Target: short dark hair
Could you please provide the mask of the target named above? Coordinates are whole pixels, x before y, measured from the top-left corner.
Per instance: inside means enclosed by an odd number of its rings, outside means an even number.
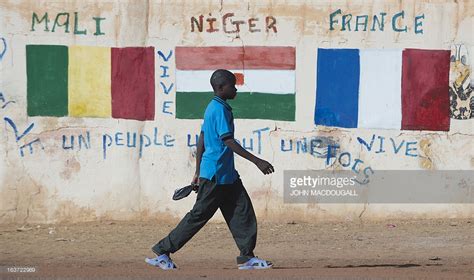
[[[223,69],[219,69],[215,71],[214,72],[210,79],[211,86],[213,87],[214,91],[218,88],[216,87],[222,86],[228,82],[232,83],[236,83],[236,79],[233,73],[227,70]]]

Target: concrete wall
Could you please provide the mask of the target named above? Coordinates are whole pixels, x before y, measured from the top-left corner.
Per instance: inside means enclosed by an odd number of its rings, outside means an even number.
[[[375,170],[436,170],[473,170],[473,119],[450,119],[449,131],[343,128],[314,125],[316,94],[317,48],[396,49],[408,48],[450,50],[455,45],[461,44],[466,55],[472,58],[462,71],[472,72],[474,9],[472,1],[253,1],[27,1],[17,0],[0,2],[0,128],[0,219],[1,223],[84,221],[100,219],[170,219],[181,216],[192,207],[194,197],[176,203],[170,199],[174,189],[190,182],[195,166],[195,136],[200,128],[201,120],[176,119],[176,85],[166,94],[165,89],[175,83],[175,46],[293,46],[296,51],[296,100],[295,121],[236,119],[236,138],[253,152],[274,164],[276,173],[264,177],[256,167],[240,158],[236,158],[236,165],[261,220],[296,221],[371,219],[390,217],[404,218],[473,217],[474,211],[472,204],[283,204],[283,169],[347,169],[336,161],[328,166],[325,155],[295,149],[297,140],[316,138],[340,145],[340,152],[346,151]],[[154,120],[142,121],[104,117],[100,118],[31,116],[27,112],[27,79],[26,46],[34,44],[76,46],[126,47],[155,47],[155,109]],[[410,151],[405,147],[396,152],[388,146],[384,152],[368,151],[356,137],[370,141],[374,135],[400,143],[412,142]],[[120,137],[137,134],[137,147],[118,146],[115,137],[121,131]],[[384,30],[371,31],[373,15],[386,13]],[[369,23],[365,32],[362,24],[356,32],[354,19],[359,15],[368,15]],[[352,13],[352,30],[341,30],[342,17]],[[192,16],[198,20],[202,14],[204,27],[201,33],[195,25],[192,32]],[[330,15],[339,9],[341,13],[331,31]],[[219,31],[207,32],[209,18],[217,18],[213,25]],[[242,20],[239,33],[226,33],[237,28],[230,21]],[[140,140],[147,136],[153,141],[140,149]],[[46,13],[49,19],[48,28],[40,20]],[[404,15],[396,18],[394,30],[391,19],[402,11]],[[223,15],[234,13],[222,26]],[[251,18],[258,18],[250,29],[247,21]],[[268,18],[276,24],[267,29]],[[69,26],[62,26],[68,14]],[[294,145],[290,151],[290,139]]]

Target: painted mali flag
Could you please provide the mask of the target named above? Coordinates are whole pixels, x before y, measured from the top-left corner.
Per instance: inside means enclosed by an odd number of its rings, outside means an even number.
[[[153,120],[155,111],[154,52],[154,47],[138,47],[116,48],[84,46],[26,45],[27,63],[27,110],[29,116],[56,116],[118,118],[140,120]]]
[[[449,76],[450,58],[450,50],[423,50],[415,49],[393,50],[325,49],[318,49],[315,124],[320,125],[350,128],[372,128],[414,130],[448,131],[450,126]]]
[[[177,86],[176,99],[176,117],[182,119],[203,119],[205,108],[212,98],[213,92],[210,82],[210,78],[213,72],[218,69],[228,69],[236,76],[237,97],[233,100],[229,100],[235,118],[252,119],[265,119],[291,121],[295,121],[295,47],[261,47],[255,46],[253,47],[177,47],[175,52],[176,56],[176,82]]]

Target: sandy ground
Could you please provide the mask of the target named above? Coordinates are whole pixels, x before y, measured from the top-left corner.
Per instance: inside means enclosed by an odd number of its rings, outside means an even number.
[[[225,224],[209,223],[183,248],[172,256],[179,267],[178,271],[162,271],[144,263],[145,256],[153,256],[149,248],[174,227],[174,223],[152,222],[126,222],[110,221],[74,224],[44,225],[0,225],[0,279],[62,279],[66,278],[81,279],[474,279],[474,220],[436,220],[402,221],[391,220],[382,222],[315,223],[259,223],[259,238],[256,250],[257,255],[274,261],[275,269],[263,271],[240,271],[236,269],[235,258],[238,251]],[[7,272],[10,267],[33,267],[37,272]]]

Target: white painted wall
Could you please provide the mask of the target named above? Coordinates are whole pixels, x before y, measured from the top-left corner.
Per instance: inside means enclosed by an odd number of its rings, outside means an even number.
[[[15,101],[4,107],[0,98],[0,153],[4,159],[0,163],[0,223],[79,221],[102,219],[171,219],[183,216],[192,206],[194,197],[178,202],[171,201],[172,190],[190,182],[195,167],[194,150],[187,147],[187,134],[198,133],[201,120],[177,120],[173,115],[161,113],[164,101],[174,101],[174,90],[168,95],[163,94],[159,81],[169,83],[175,80],[174,55],[167,63],[156,55],[156,120],[144,122],[115,119],[28,117],[26,113],[26,77],[25,44],[47,44],[113,46],[152,46],[166,54],[176,46],[296,46],[296,122],[259,120],[236,120],[236,139],[253,138],[256,153],[257,135],[253,131],[268,127],[261,135],[261,156],[274,164],[276,173],[264,177],[255,166],[238,158],[236,166],[251,197],[260,220],[295,220],[314,221],[339,219],[351,220],[360,218],[373,219],[391,217],[404,218],[473,217],[473,204],[380,205],[375,204],[333,205],[302,204],[304,205],[283,204],[283,169],[326,169],[325,159],[308,154],[280,151],[281,140],[318,136],[332,137],[346,151],[363,160],[374,169],[393,170],[416,169],[473,170],[473,120],[451,121],[451,130],[446,132],[324,128],[314,126],[317,48],[395,49],[400,48],[449,49],[452,43],[463,43],[474,54],[472,29],[474,22],[472,1],[365,1],[220,1],[168,1],[97,1],[0,1],[0,37],[5,39],[7,48],[0,61],[0,89],[6,101]],[[337,9],[357,15],[387,12],[387,21],[384,32],[346,32],[329,30],[329,14]],[[101,140],[104,134],[113,135],[117,132],[134,132],[152,135],[156,127],[161,141],[166,133],[175,139],[173,147],[154,146],[146,147],[140,159],[137,148],[111,146],[104,160]],[[45,32],[39,25],[31,32],[32,12],[42,16],[46,11],[53,20],[58,12],[71,13],[71,31],[74,27],[74,12],[79,12],[80,28],[87,28],[87,35],[75,35],[58,28],[57,32]],[[403,151],[396,154],[388,149],[385,153],[369,152],[358,143],[357,136],[369,140],[374,134],[399,141],[415,141],[419,157],[406,156]],[[259,17],[257,26],[263,32],[250,33],[245,25],[239,34],[227,34],[222,31],[222,16],[227,13],[235,13],[234,20]],[[216,25],[220,32],[191,32],[190,17],[210,14],[218,18]],[[64,150],[62,146],[62,135],[76,135],[90,133],[91,149]],[[406,34],[392,31],[390,18],[401,10],[405,11]],[[264,22],[267,15],[277,18],[278,33],[265,32]],[[13,128],[5,121],[5,117],[14,121],[20,134],[33,123],[33,129],[17,142]],[[43,148],[37,143],[31,155],[27,149],[21,157],[18,147],[39,138]],[[414,16],[425,14],[422,35],[414,33]],[[95,23],[91,17],[105,17],[102,26],[103,36],[94,36]],[[160,78],[160,65],[169,66],[170,78]],[[0,41],[0,55],[3,47]]]

